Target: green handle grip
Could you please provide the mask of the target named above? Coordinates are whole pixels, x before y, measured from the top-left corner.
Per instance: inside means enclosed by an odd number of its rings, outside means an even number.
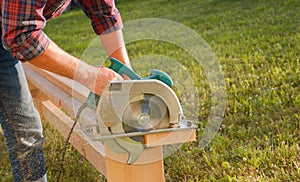
[[[123,74],[127,75],[130,79],[135,80],[140,80],[141,78],[140,76],[131,69],[125,65],[121,62],[114,58],[110,58],[111,63],[112,64],[108,67],[120,75],[124,75]]]

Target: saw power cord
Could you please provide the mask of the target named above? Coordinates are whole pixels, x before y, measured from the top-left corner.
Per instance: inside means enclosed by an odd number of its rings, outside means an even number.
[[[67,149],[68,148],[70,143],[69,142],[71,135],[72,134],[75,127],[79,120],[81,114],[84,109],[88,106],[87,102],[85,102],[79,107],[81,108],[79,108],[77,113],[73,124],[72,127],[69,132],[66,140],[65,143],[62,153],[60,165],[59,174],[58,174],[56,182],[59,182],[62,174],[64,172],[64,168],[65,156]]]

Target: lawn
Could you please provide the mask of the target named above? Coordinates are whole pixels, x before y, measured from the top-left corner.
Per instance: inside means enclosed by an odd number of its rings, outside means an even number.
[[[300,13],[300,4],[298,0],[256,0],[188,0],[184,1],[170,0],[147,0],[143,1],[133,0],[122,0],[117,2],[117,6],[122,15],[124,23],[143,18],[159,18],[171,20],[185,26],[194,31],[207,42],[217,59],[222,71],[226,85],[226,106],[221,126],[217,134],[211,143],[204,148],[200,148],[196,142],[186,144],[173,154],[164,160],[166,181],[299,181],[300,177]],[[160,55],[175,60],[190,76],[197,92],[197,99],[200,109],[185,111],[195,115],[199,126],[198,135],[200,139],[207,122],[211,106],[213,102],[209,82],[202,68],[188,52],[170,43],[157,40],[142,40],[126,45],[134,68],[139,72],[138,60],[144,55]],[[77,57],[81,57],[85,50],[95,37],[88,20],[80,9],[74,9],[65,13],[61,16],[47,23],[45,31],[51,39],[64,49]],[[106,181],[79,153],[77,153],[71,146],[67,152],[63,181]],[[49,181],[54,181],[58,173],[60,156],[64,143],[63,138],[48,124],[44,122],[45,134],[45,153]],[[3,148],[0,152],[0,181],[11,181],[11,175],[6,152]],[[188,109],[190,101],[184,90],[186,82],[176,82],[175,90]],[[1,135],[0,146],[5,149],[4,139]]]

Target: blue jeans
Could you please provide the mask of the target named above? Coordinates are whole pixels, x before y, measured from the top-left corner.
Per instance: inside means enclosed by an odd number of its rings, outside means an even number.
[[[14,180],[18,182],[25,181],[46,181],[46,172],[44,162],[44,158],[42,146],[43,142],[43,131],[39,113],[34,107],[32,97],[29,91],[27,83],[21,62],[13,58],[10,53],[5,50],[1,42],[0,47],[0,123],[2,127],[6,141]],[[1,36],[1,29],[0,31],[0,38]]]

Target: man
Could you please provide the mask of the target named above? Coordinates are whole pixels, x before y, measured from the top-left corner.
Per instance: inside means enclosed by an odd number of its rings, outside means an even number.
[[[42,31],[46,24],[46,21],[58,16],[67,6],[71,0],[3,0],[1,3],[1,25],[2,23],[1,40],[3,46],[0,46],[0,122],[4,132],[14,179],[14,181],[46,181],[46,173],[42,146],[43,140],[42,127],[39,115],[33,105],[32,98],[30,94],[22,67],[20,61],[27,61],[36,66],[75,80],[81,83],[95,93],[101,95],[103,89],[108,80],[122,79],[118,74],[105,67],[94,67],[87,64],[72,56],[61,49],[52,41]],[[95,33],[98,34],[108,55],[116,58],[130,67],[130,64],[124,43],[121,30],[122,26],[122,20],[113,0],[77,0],[82,9],[91,21]]]

